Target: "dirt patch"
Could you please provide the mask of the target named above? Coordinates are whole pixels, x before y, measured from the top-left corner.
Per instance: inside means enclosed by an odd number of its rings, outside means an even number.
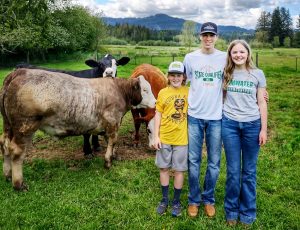
[[[85,158],[82,150],[82,146],[70,147],[70,142],[67,138],[59,141],[49,138],[44,138],[46,139],[35,140],[31,149],[27,154],[26,159],[28,161],[39,158],[40,159],[51,159],[74,160],[83,159]],[[141,131],[141,136],[140,143],[137,147],[133,146],[132,132],[125,135],[119,135],[118,140],[116,146],[117,160],[135,160],[149,158],[155,156],[155,151],[148,147],[148,138],[146,132]],[[97,152],[94,152],[94,156],[104,158],[106,150],[107,144],[103,136],[99,136],[99,139],[101,147],[101,151]]]

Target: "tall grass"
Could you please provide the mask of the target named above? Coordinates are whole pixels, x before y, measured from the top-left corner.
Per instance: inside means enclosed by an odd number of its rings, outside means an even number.
[[[221,173],[216,189],[216,204],[217,214],[215,218],[211,219],[205,217],[202,206],[198,217],[194,219],[188,218],[185,208],[182,216],[178,218],[172,218],[169,212],[164,216],[158,216],[154,210],[160,199],[159,175],[153,157],[143,160],[121,161],[114,161],[112,169],[107,171],[103,169],[103,160],[99,158],[88,160],[52,160],[38,159],[24,163],[24,175],[30,190],[25,193],[13,191],[11,184],[6,182],[3,177],[0,181],[0,204],[2,208],[0,215],[0,229],[230,229],[225,224],[223,207],[225,176],[225,157],[222,153]],[[257,221],[252,225],[251,229],[300,229],[300,186],[299,182],[300,174],[300,132],[299,128],[300,102],[300,71],[296,72],[292,69],[284,67],[287,58],[295,54],[295,50],[276,50],[259,51],[264,60],[259,67],[265,71],[270,97],[269,106],[269,141],[260,151],[258,166],[257,193]],[[66,151],[81,151],[81,137],[63,139],[60,143],[71,147]],[[51,63],[44,66],[59,68],[78,69],[85,68],[83,62],[62,62],[57,64]],[[135,66],[134,63],[118,68],[119,76],[128,77]],[[120,132],[125,133],[133,129],[130,119],[125,118]],[[188,188],[186,182],[183,191],[181,200],[186,209]],[[34,138],[44,138],[46,142],[42,148],[46,148],[49,137],[40,133]],[[206,157],[201,168],[201,183],[203,178],[206,165]],[[159,66],[165,72],[169,60],[163,61]],[[0,70],[1,81],[11,69]],[[240,225],[235,229],[243,229]]]

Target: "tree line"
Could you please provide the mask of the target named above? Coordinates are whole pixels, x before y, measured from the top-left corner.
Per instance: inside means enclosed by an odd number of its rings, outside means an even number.
[[[257,22],[256,29],[255,40],[263,44],[263,46],[270,46],[277,47],[281,46],[290,47],[300,47],[300,22],[299,24],[300,18],[299,14],[297,25],[297,30],[294,32],[292,19],[290,15],[289,10],[283,7],[276,7],[272,13],[264,11],[263,10]]]
[[[101,19],[99,19],[99,15],[95,15],[87,9],[81,6],[72,5],[71,0],[1,0],[0,11],[0,54],[2,58],[13,57],[15,58],[24,55],[27,57],[27,62],[31,56],[39,56],[45,60],[45,54],[53,52],[60,53],[66,53],[81,50],[93,50],[99,46],[99,40],[104,35],[105,27]]]
[[[156,30],[150,29],[144,26],[138,25],[132,25],[127,23],[121,24],[116,23],[118,24],[114,25],[107,25],[106,29],[108,37],[104,42],[104,43],[108,43],[112,39],[110,38],[115,38],[119,39],[119,43],[131,43],[136,44],[143,41],[150,41],[148,40],[156,41],[160,40],[161,41],[176,41],[176,35],[180,34],[180,31],[174,30]],[[118,42],[115,39],[116,43]]]
[[[29,62],[30,58],[35,57],[45,61],[45,57],[51,54],[67,54],[77,51],[89,51],[99,50],[102,44],[127,44],[150,45],[169,45],[174,46],[179,45],[183,45],[189,48],[199,43],[198,34],[196,30],[196,23],[189,21],[185,22],[181,31],[169,30],[153,30],[140,25],[118,24],[113,26],[104,24],[100,14],[95,14],[86,8],[73,4],[71,0],[1,0],[0,9],[0,65],[10,59],[16,61],[21,57]],[[299,26],[300,14],[298,19],[297,30],[293,30],[291,17],[289,11],[283,7],[278,7],[271,13],[263,11],[260,16],[257,23],[255,36],[244,35],[238,33],[222,34],[222,46],[229,41],[238,38],[242,38],[252,42],[252,46],[271,47],[283,46],[288,47],[300,47],[300,33]]]

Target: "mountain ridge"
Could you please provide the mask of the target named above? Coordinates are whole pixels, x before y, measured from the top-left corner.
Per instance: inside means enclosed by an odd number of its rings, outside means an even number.
[[[140,18],[133,17],[125,18],[118,18],[104,17],[102,18],[105,23],[113,26],[117,24],[127,24],[144,26],[150,29],[157,30],[174,30],[181,31],[183,25],[186,20],[181,18],[173,17],[170,16],[166,14],[157,14],[146,17]],[[220,35],[225,34],[238,32],[236,33],[239,33],[254,34],[255,30],[251,29],[246,29],[241,27],[235,26],[229,26],[219,25],[218,27]],[[198,32],[202,24],[195,21],[196,25],[196,29]]]

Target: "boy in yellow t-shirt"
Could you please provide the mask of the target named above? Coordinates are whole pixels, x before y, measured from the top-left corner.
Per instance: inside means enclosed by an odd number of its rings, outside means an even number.
[[[174,198],[172,202],[172,216],[178,217],[181,213],[180,195],[183,186],[184,176],[184,171],[187,171],[188,147],[187,118],[187,110],[188,104],[187,100],[188,96],[188,87],[184,85],[186,78],[184,72],[184,67],[181,62],[175,61],[170,64],[168,71],[168,78],[169,86],[163,89],[159,92],[156,104],[155,125],[155,137],[154,146],[157,151],[155,164],[160,168],[160,180],[162,191],[162,199],[157,208],[157,212],[162,215],[166,212],[169,202],[168,198],[169,182],[169,169],[171,168],[175,171],[174,176]]]

